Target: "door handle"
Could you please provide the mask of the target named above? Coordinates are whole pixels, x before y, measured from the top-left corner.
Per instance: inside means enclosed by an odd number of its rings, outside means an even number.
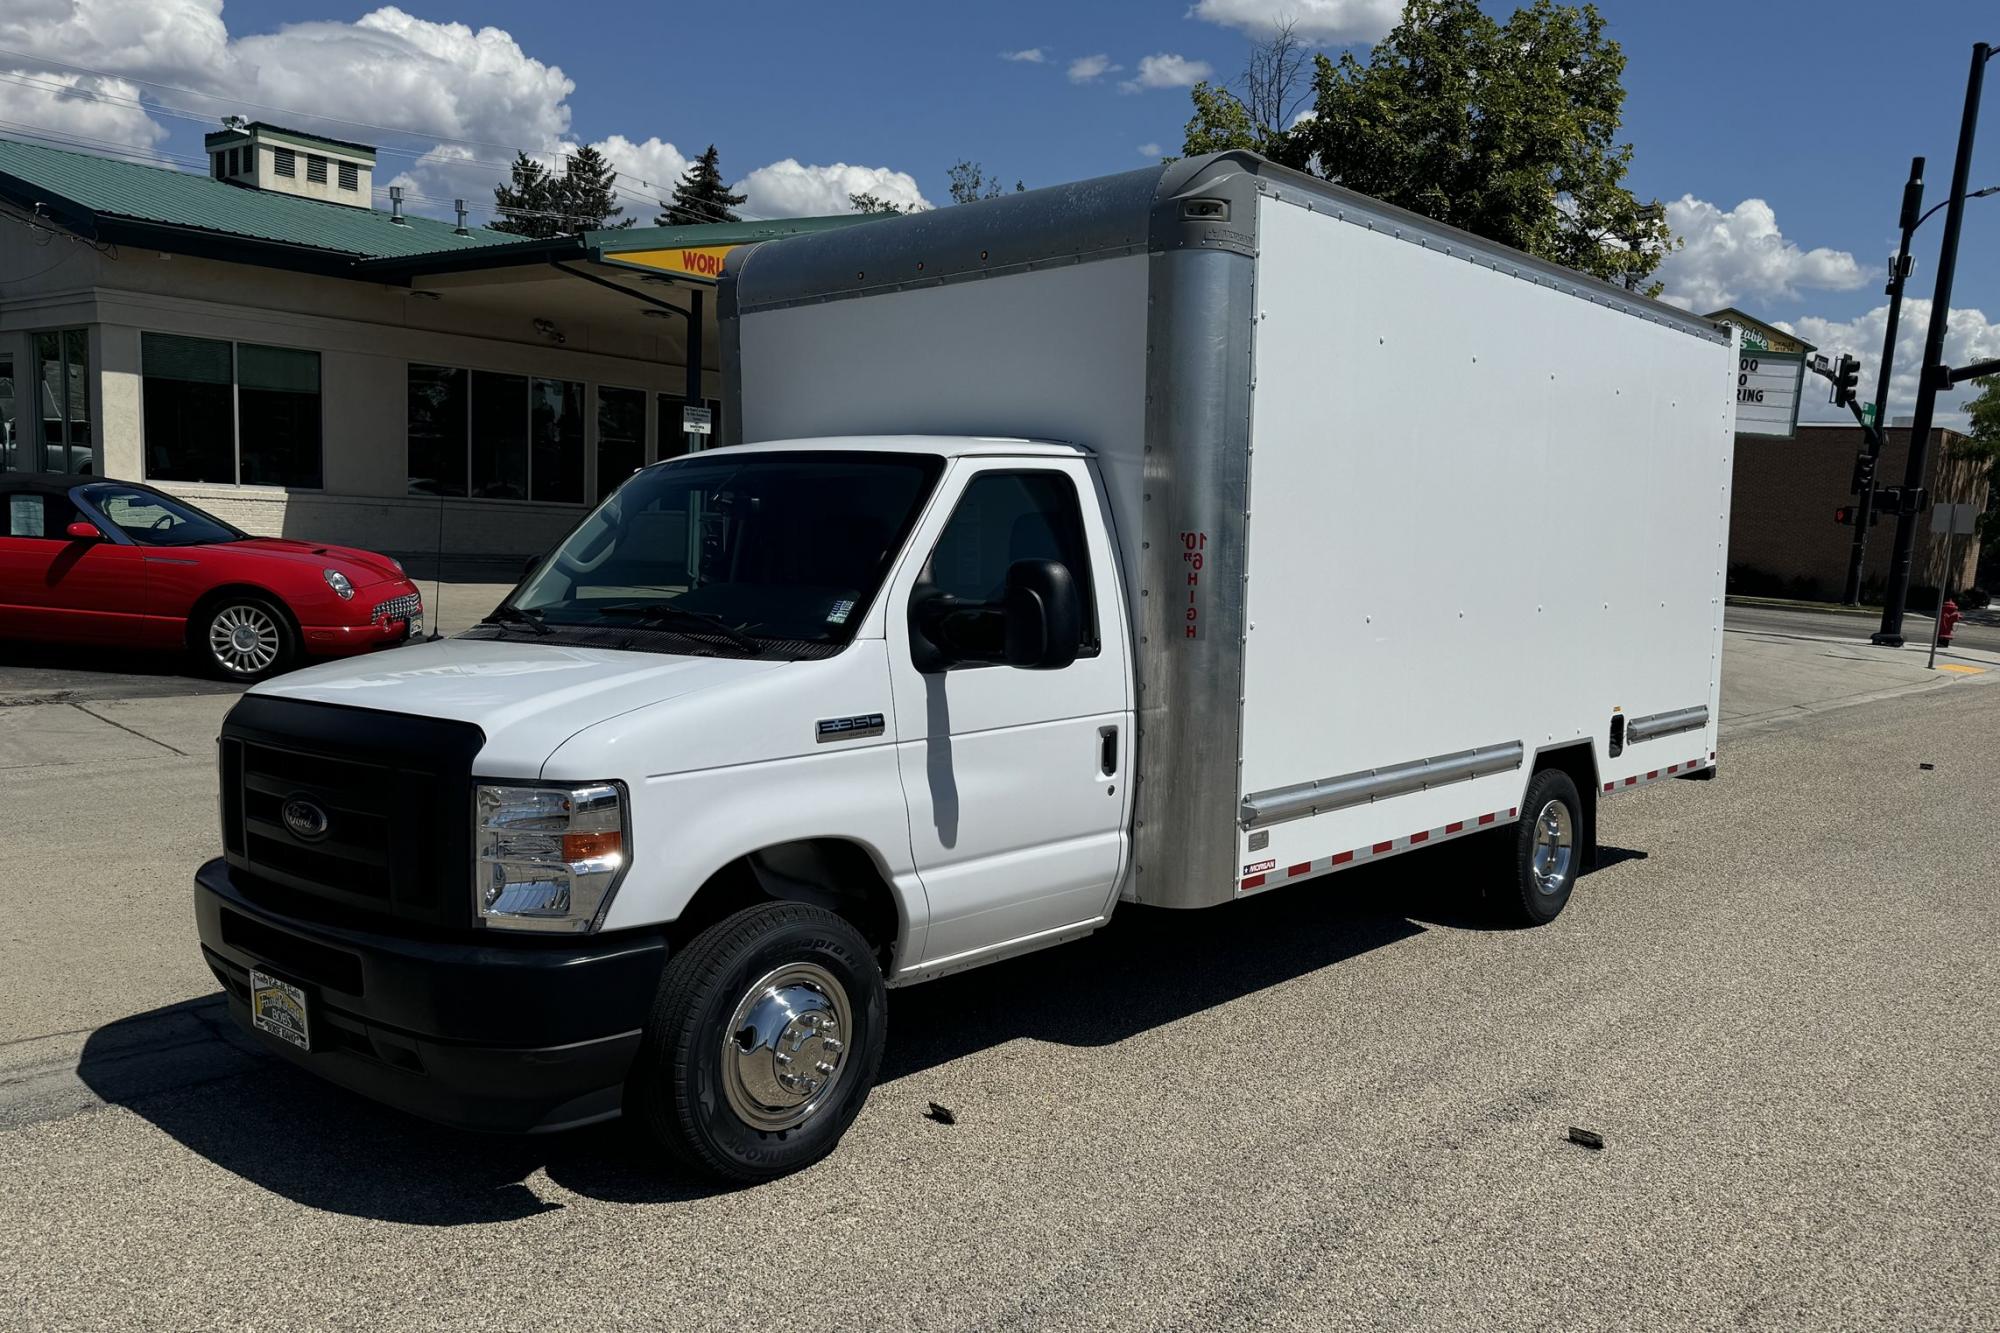
[[[1114,725],[1100,728],[1100,771],[1103,776],[1116,775],[1118,759],[1118,727]]]

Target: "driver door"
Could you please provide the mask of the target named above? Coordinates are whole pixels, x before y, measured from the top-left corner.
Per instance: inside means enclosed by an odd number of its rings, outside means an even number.
[[[77,539],[67,536],[67,525],[80,518],[96,523],[60,492],[11,490],[0,483],[0,573],[0,630],[35,638],[76,642],[129,643],[142,622],[146,576],[144,553],[107,532],[98,540]]]
[[[911,548],[923,555],[900,570],[886,605],[900,775],[909,810],[914,859],[932,916],[923,961],[933,962],[1094,921],[1108,912],[1126,856],[1131,704],[1125,621],[1114,557],[1092,474],[1081,461],[1038,457],[960,459],[946,479]],[[926,672],[910,613],[913,599],[939,590],[971,601],[997,601],[1014,560],[1056,558],[1072,569],[1085,603],[1084,652],[1058,671],[966,664]]]

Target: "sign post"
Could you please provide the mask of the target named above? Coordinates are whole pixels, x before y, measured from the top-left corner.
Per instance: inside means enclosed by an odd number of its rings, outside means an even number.
[[[1946,558],[1937,593],[1938,598],[1927,668],[1934,669],[1941,631],[1944,605],[1951,580],[1957,537],[1971,534],[1976,530],[1978,511],[1971,503],[1936,504],[1932,508],[1932,534],[1946,536]]]

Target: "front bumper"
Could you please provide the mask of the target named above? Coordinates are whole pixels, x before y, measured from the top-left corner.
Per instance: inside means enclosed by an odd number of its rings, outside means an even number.
[[[228,994],[232,1015],[265,1048],[339,1085],[425,1118],[462,1128],[508,1132],[554,1131],[615,1117],[666,955],[666,941],[656,936],[614,936],[575,941],[527,940],[505,944],[407,938],[301,920],[255,905],[220,858],[202,866],[195,877],[195,916],[205,959]],[[307,1052],[254,1029],[248,1014],[248,970],[253,965],[303,988],[308,996],[313,1047]]]
[[[370,618],[333,624],[306,624],[301,626],[305,650],[315,656],[348,656],[400,644],[422,635],[428,613],[414,584],[405,581],[379,584],[359,589],[352,602],[341,607],[341,614],[366,615]]]

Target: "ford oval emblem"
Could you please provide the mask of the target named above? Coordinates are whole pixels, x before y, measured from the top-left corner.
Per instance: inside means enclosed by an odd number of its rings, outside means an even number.
[[[286,800],[282,808],[281,814],[284,825],[292,835],[302,841],[315,842],[325,837],[329,828],[329,816],[323,808],[311,800],[302,796],[296,796]]]

